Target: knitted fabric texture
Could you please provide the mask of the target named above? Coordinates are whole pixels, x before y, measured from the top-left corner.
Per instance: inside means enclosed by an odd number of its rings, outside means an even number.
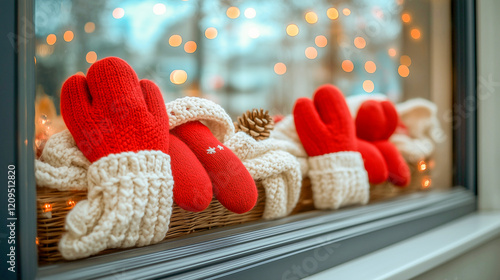
[[[356,152],[338,152],[309,158],[309,164],[310,166],[309,175],[312,187],[314,204],[317,209],[337,209],[341,207],[356,204],[366,204],[369,199],[369,186],[366,172],[363,166],[363,160],[360,154]]]
[[[241,160],[243,164],[250,173],[254,180],[260,180],[266,192],[266,202],[263,217],[265,219],[274,219],[284,217],[290,214],[297,204],[300,194],[302,179],[300,165],[295,156],[283,150],[283,147],[289,146],[288,142],[271,138],[261,141],[257,141],[253,138],[244,132],[238,132],[225,143]]]
[[[59,244],[59,250],[64,258],[70,260],[87,257],[108,248],[123,248],[153,244],[163,240],[168,230],[173,202],[172,196],[173,180],[170,169],[170,156],[158,151],[143,151],[136,153],[130,152],[110,155],[97,161],[90,166],[88,174],[89,185],[88,194],[88,200],[79,201],[66,218],[66,231]]]
[[[87,189],[87,170],[90,164],[87,158],[81,152],[78,148],[72,136],[67,129],[50,137],[46,144],[42,154],[39,160],[35,160],[35,177],[37,185],[41,187],[48,187],[57,189],[62,191],[71,190],[82,190]]]
[[[293,155],[297,160],[300,164],[300,169],[302,177],[306,177],[309,169],[308,156],[300,140],[296,130],[293,115],[288,115],[283,117],[279,122],[275,124],[275,127],[271,134],[270,138],[280,140],[280,146],[281,150],[285,151]]]
[[[223,143],[230,138],[235,132],[233,122],[229,116],[221,106],[209,100],[196,97],[183,97],[170,102],[166,103],[166,107],[169,118],[170,126],[171,129],[186,123],[193,121],[200,121],[209,128],[212,133],[219,141]]]

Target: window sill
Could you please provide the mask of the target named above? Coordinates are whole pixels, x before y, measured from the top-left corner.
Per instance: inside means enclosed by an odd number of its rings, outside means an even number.
[[[464,253],[489,241],[500,235],[500,212],[476,212],[460,219],[380,250],[306,278],[310,280],[333,279],[410,279],[438,266]]]

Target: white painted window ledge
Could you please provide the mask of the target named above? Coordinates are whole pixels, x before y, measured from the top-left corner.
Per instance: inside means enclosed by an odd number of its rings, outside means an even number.
[[[364,256],[306,278],[310,280],[335,279],[410,279],[453,259],[468,251],[489,241],[500,235],[500,212],[477,212],[464,217],[439,227]]]

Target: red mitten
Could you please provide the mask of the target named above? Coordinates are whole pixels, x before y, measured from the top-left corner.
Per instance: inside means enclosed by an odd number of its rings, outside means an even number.
[[[341,91],[332,85],[324,85],[317,89],[313,97],[313,101],[307,98],[300,98],[296,102],[293,112],[297,133],[309,157],[309,164],[310,168],[309,175],[312,185],[314,203],[317,209],[336,209],[342,206],[359,203],[367,203],[369,198],[369,188],[367,174],[364,168],[362,157],[357,151],[354,122]]]
[[[188,211],[197,212],[205,210],[212,200],[212,184],[208,175],[201,163],[187,145],[175,136],[170,133],[170,147],[169,151],[171,158],[171,166],[174,179],[174,187],[173,191],[174,195],[174,201],[183,209]]]
[[[251,210],[256,204],[258,195],[255,183],[248,171],[232,151],[217,140],[208,128],[199,121],[192,121],[173,128],[171,132],[178,137],[191,149],[203,166],[208,174],[212,182],[214,196],[219,200],[219,202],[229,210],[236,213],[243,213]]]
[[[357,134],[359,138],[367,141],[374,145],[381,153],[387,166],[388,172],[388,180],[396,186],[408,186],[411,176],[409,168],[406,162],[393,144],[388,141],[389,137],[393,134],[399,122],[397,112],[393,104],[388,101],[382,101],[368,100],[362,103],[358,111],[357,116],[355,121]],[[365,158],[365,161],[374,161],[374,159]]]
[[[86,257],[108,248],[123,248],[148,245],[163,240],[168,230],[173,201],[172,196],[173,181],[170,167],[169,144],[169,121],[162,95],[157,87],[151,82],[144,80],[140,82],[132,68],[124,61],[118,58],[107,58],[94,63],[89,69],[86,77],[77,75],[71,77],[63,84],[61,96],[61,109],[64,120],[78,147],[91,163],[87,171],[88,187],[87,200],[79,201],[66,217],[65,232],[60,241],[59,249],[64,258],[71,259]]]
[[[364,140],[358,138],[357,141],[358,146],[358,150],[362,156],[364,161],[364,165],[366,170],[368,174],[369,182],[373,184],[379,184],[387,181],[388,177],[388,168],[384,158],[379,149],[371,143]]]

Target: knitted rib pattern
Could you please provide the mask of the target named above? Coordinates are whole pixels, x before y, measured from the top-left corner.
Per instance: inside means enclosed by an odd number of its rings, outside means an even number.
[[[286,115],[281,121],[276,124],[274,129],[271,133],[270,138],[282,140],[281,145],[281,149],[291,154],[296,157],[300,164],[302,177],[305,177],[309,169],[308,156],[298,136],[295,126],[293,115]]]
[[[296,205],[299,198],[302,180],[302,176],[300,170],[300,165],[295,156],[281,149],[290,144],[285,141],[273,139],[258,141],[243,132],[238,132],[224,144],[235,153],[250,173],[254,180],[260,180],[265,190],[266,196],[266,200],[265,209],[263,215],[263,219],[274,219],[284,217],[290,214]]]
[[[153,244],[163,240],[168,230],[172,208],[173,200],[172,196],[173,180],[170,167],[170,156],[159,151],[141,151],[136,153],[132,152],[126,152],[119,154],[111,154],[96,161],[88,169],[88,199],[79,202],[66,217],[66,231],[59,244],[59,249],[64,258],[69,260],[87,257],[109,248],[123,248]]]
[[[369,199],[369,189],[368,176],[363,164],[363,160],[361,156],[358,152],[337,152],[318,156],[310,157],[309,162],[310,167],[309,174],[311,182],[315,207],[319,209],[337,209],[341,207],[356,204],[366,204]]]
[[[71,134],[67,129],[50,137],[46,144],[42,154],[39,160],[35,160],[35,177],[37,185],[43,187],[47,187],[57,189],[62,191],[69,190],[82,190],[87,189],[87,170],[90,163],[78,148]]]
[[[209,100],[195,97],[186,97],[180,98],[165,104],[169,119],[170,129],[172,129],[183,124],[193,121],[200,121],[209,128],[212,133],[219,141],[223,143],[229,139],[234,133],[234,126],[230,117],[221,106]]]

